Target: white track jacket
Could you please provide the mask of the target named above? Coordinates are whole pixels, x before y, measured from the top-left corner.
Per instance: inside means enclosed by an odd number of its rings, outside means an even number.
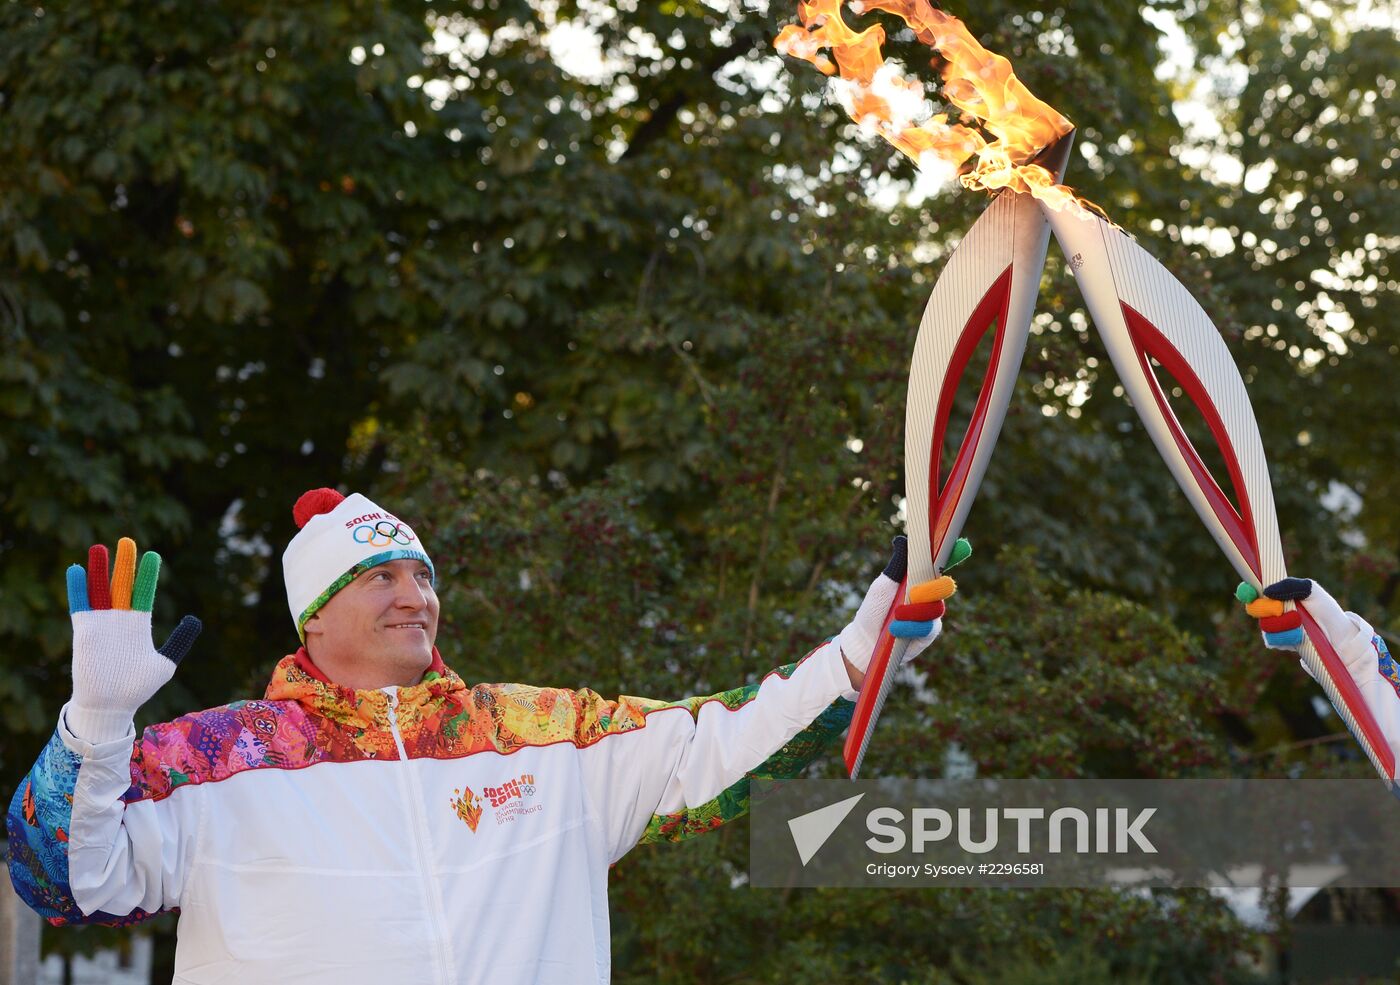
[[[606,983],[610,976],[608,868],[639,841],[675,840],[716,827],[748,810],[748,778],[794,776],[845,729],[853,709],[844,664],[835,644],[826,644],[757,684],[713,696],[670,703],[510,684],[468,687],[437,658],[421,684],[356,692],[329,684],[303,652],[280,661],[263,700],[241,701],[150,727],[141,735],[92,746],[60,726],[15,797],[8,817],[12,880],[27,902],[53,923],[134,922],[166,909],[179,908],[176,983],[384,985],[388,983]]]

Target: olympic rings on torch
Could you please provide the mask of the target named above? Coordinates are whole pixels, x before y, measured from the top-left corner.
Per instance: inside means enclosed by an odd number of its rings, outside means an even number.
[[[407,527],[385,520],[380,520],[373,524],[364,524],[354,528],[353,535],[355,542],[375,547],[386,547],[393,543],[406,547],[416,539]]]

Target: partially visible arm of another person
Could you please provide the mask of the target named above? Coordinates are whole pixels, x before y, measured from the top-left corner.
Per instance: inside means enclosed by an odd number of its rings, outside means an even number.
[[[1246,605],[1246,612],[1258,619],[1266,647],[1297,652],[1303,640],[1300,614],[1295,610],[1283,612],[1283,602],[1306,602],[1308,611],[1317,622],[1343,662],[1396,757],[1400,762],[1400,669],[1392,658],[1384,641],[1367,621],[1355,613],[1344,610],[1318,582],[1303,578],[1288,578],[1263,588],[1263,598],[1247,583],[1240,584],[1235,596]],[[1307,665],[1300,660],[1300,665],[1311,675]]]
[[[147,551],[137,573],[135,542],[122,538],[110,583],[106,547],[92,547],[87,571],[75,564],[68,571],[69,606],[74,629],[73,696],[60,713],[57,729],[12,800],[7,820],[11,879],[20,898],[52,923],[133,923],[177,904],[195,825],[185,812],[189,804],[144,801],[127,807],[125,797],[133,787],[134,713],[170,678],[200,632],[200,620],[186,615],[160,651],[151,642],[151,614],[160,564],[159,555]]]

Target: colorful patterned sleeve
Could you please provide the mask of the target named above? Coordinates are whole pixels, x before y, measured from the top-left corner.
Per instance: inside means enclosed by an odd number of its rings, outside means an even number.
[[[590,691],[575,692],[576,737],[591,799],[603,825],[615,861],[639,841],[678,841],[713,829],[748,812],[750,783],[753,778],[794,778],[843,733],[850,721],[855,704],[840,697],[850,685],[837,648],[823,644],[799,661],[770,672],[761,682],[714,695],[667,702],[628,697],[608,702]]]
[[[126,925],[140,922],[157,914],[137,908],[123,915],[98,911],[85,915],[76,902],[70,881],[69,858],[74,798],[82,757],[70,750],[56,731],[13,797],[7,817],[10,877],[17,893],[26,904],[55,926],[78,924]]]
[[[214,736],[214,726],[227,717],[228,708],[213,709],[147,728],[138,739],[126,738],[95,744],[87,742],[67,729],[66,707],[60,714],[57,730],[14,796],[7,819],[11,878],[17,894],[53,925],[81,924],[128,925],[177,908],[198,840],[199,815],[197,798],[168,796],[172,789],[190,780],[192,750]]]
[[[1378,660],[1378,672],[1390,685],[1400,700],[1400,670],[1391,654],[1385,641],[1379,634],[1374,634],[1372,640],[1372,645],[1376,652]]]

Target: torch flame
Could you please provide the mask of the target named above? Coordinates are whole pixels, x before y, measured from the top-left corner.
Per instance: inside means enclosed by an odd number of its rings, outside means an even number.
[[[878,24],[857,32],[844,21],[841,11],[843,0],[806,0],[798,5],[799,24],[787,25],[774,41],[778,52],[808,61],[828,76],[839,73],[838,90],[854,120],[869,127],[924,168],[935,166],[961,170],[960,183],[970,189],[1008,189],[1030,193],[1059,209],[1076,201],[1073,193],[1042,166],[1031,163],[1037,155],[1074,128],[1071,122],[1036,97],[1016,78],[1008,60],[984,48],[957,18],[931,6],[928,0],[852,0],[850,6],[857,14],[874,8],[900,16],[920,40],[942,56],[943,96],[962,113],[964,122],[951,122],[945,113],[917,123],[915,107],[924,107],[924,87],[918,80],[904,77],[881,54],[886,32]]]

